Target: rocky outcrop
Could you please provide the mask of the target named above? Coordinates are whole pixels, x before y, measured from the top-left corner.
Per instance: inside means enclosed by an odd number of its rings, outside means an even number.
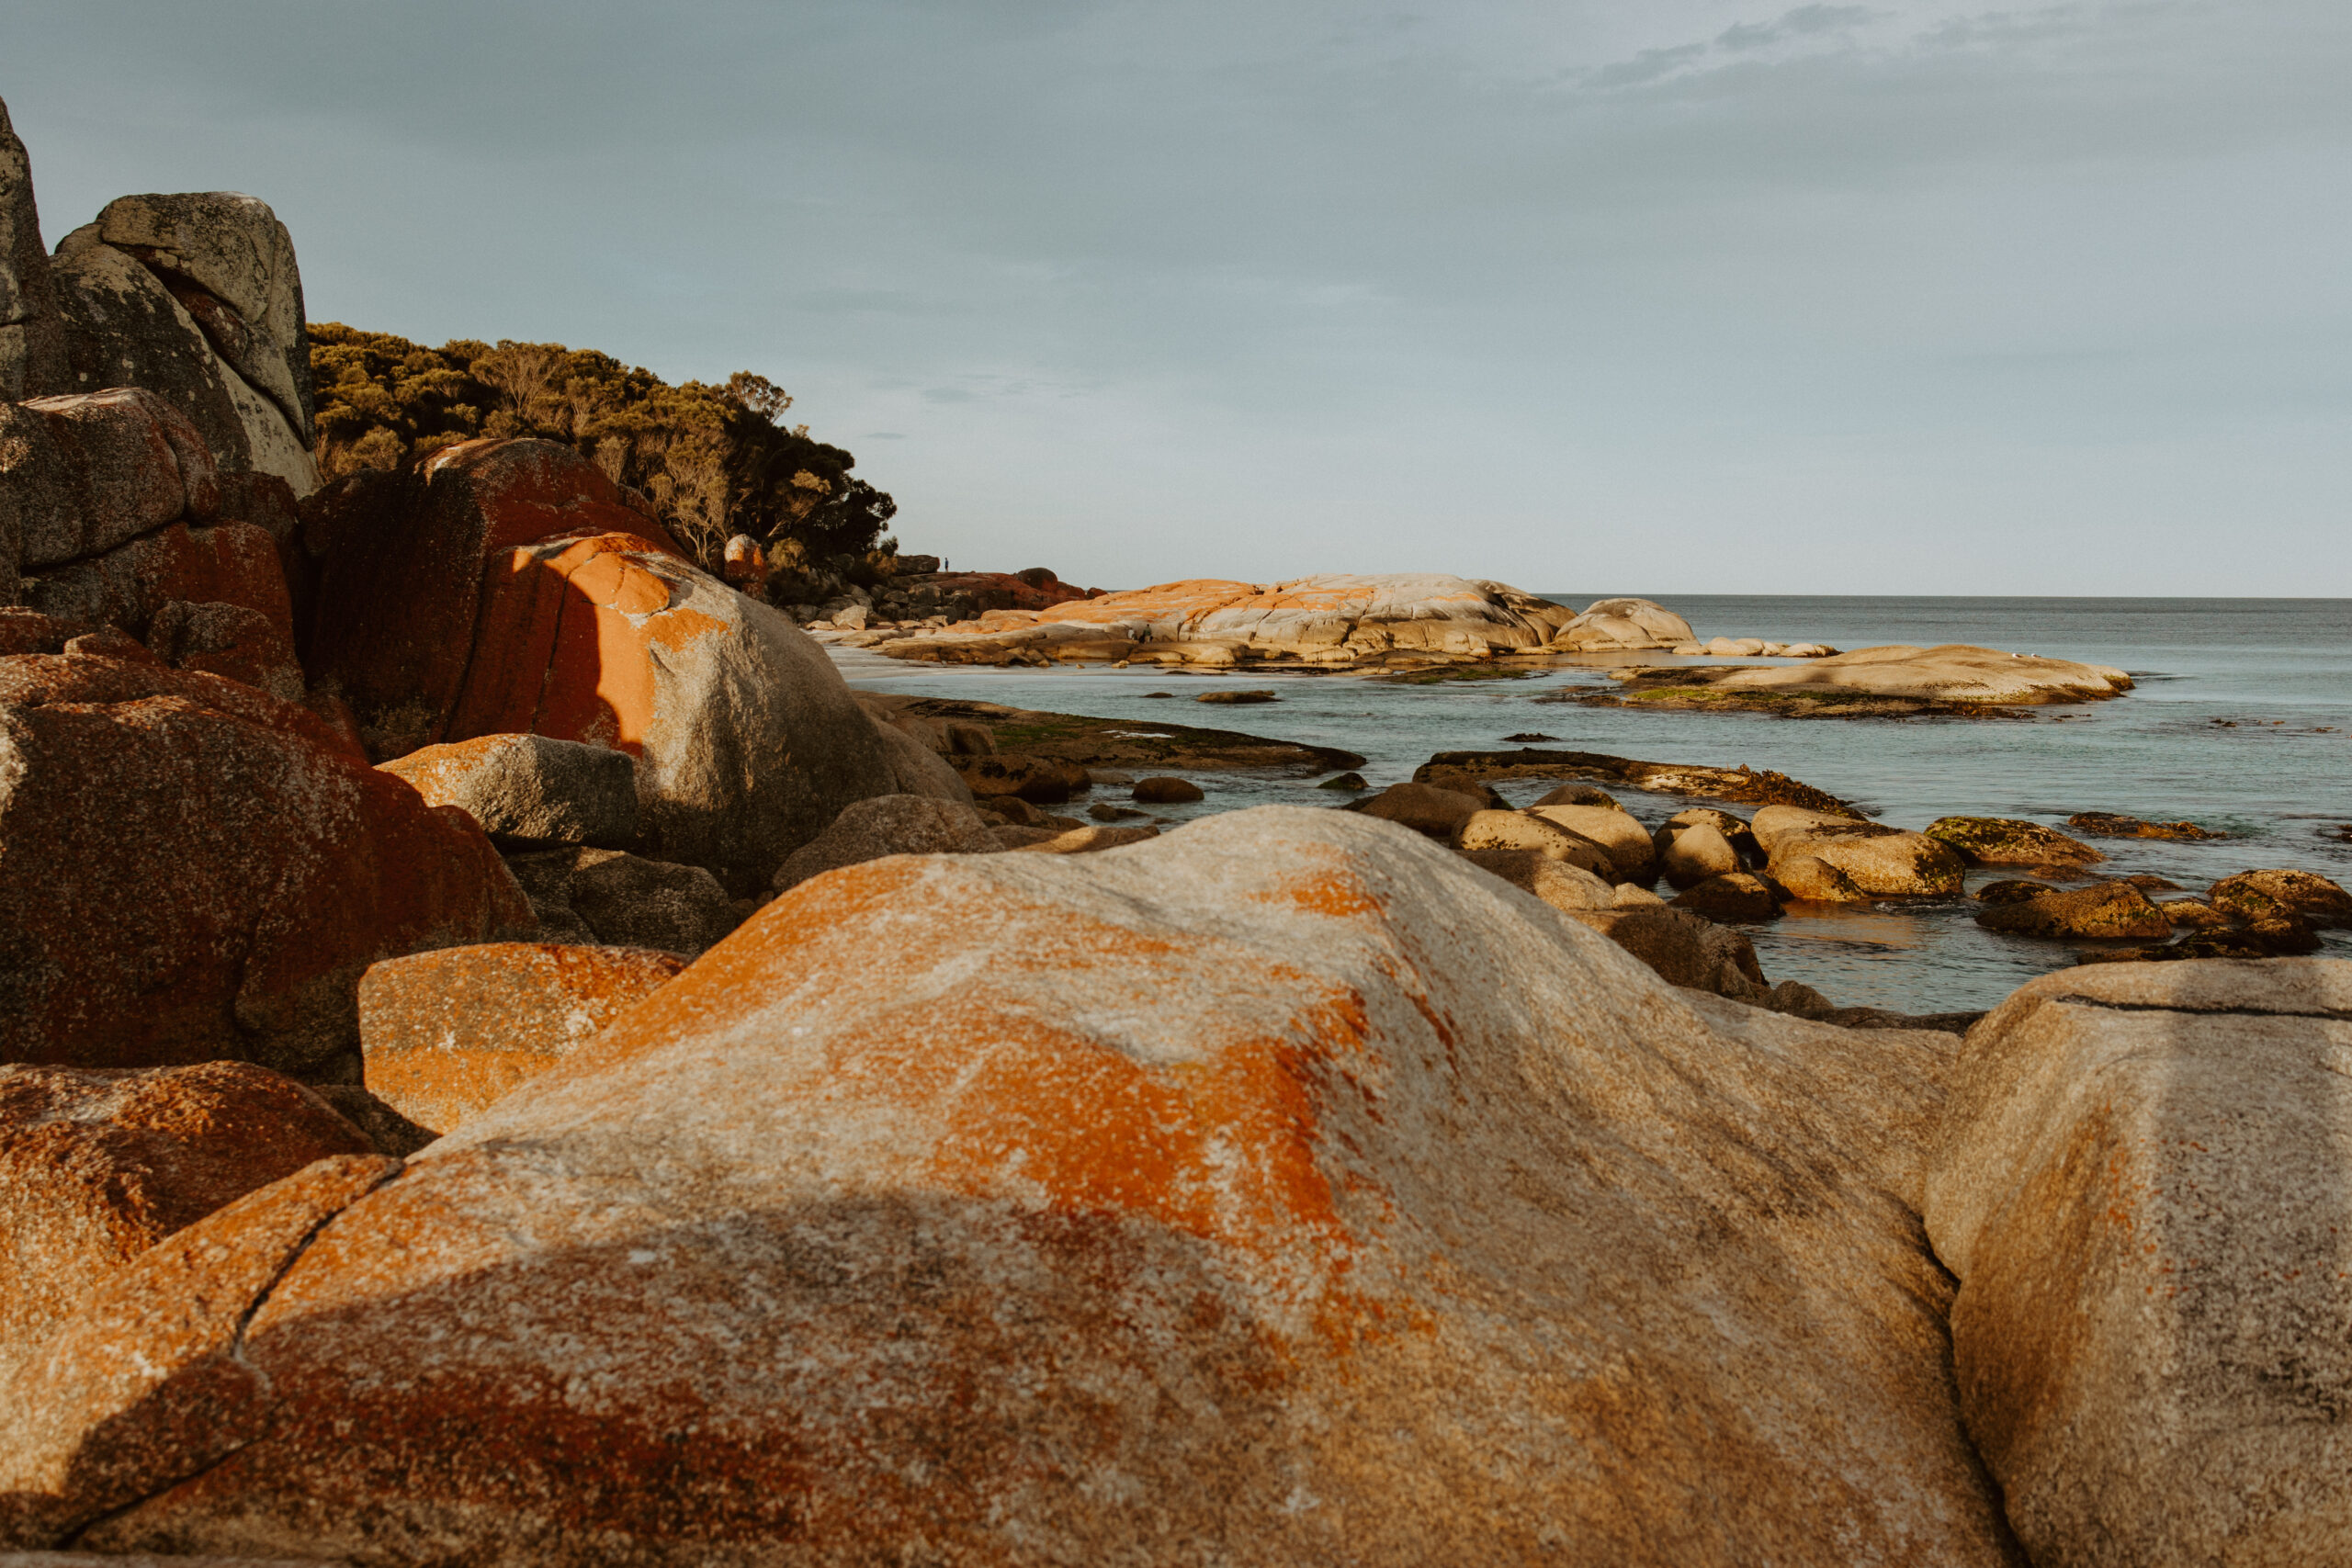
[[[1228,667],[1240,663],[1283,660],[1320,667],[1379,663],[1395,656],[1488,658],[1497,652],[1541,650],[1571,615],[1563,607],[1503,584],[1436,574],[1364,576],[1333,574],[1268,584],[1199,579],[1060,603],[1042,609],[990,611],[978,620],[880,643],[876,650],[897,658],[956,662],[1004,662],[1022,656]]]
[[[358,1008],[366,1086],[379,1099],[422,1127],[445,1134],[578,1051],[630,1007],[670,982],[686,966],[675,954],[639,948],[508,942],[450,948],[371,965],[359,985]]]
[[[68,374],[63,327],[56,305],[45,248],[41,238],[28,155],[10,123],[5,102],[0,102],[0,405],[66,389]]]
[[[125,638],[124,657],[33,654],[0,659],[0,1060],[106,1067],[238,1058],[294,1073],[321,1072],[357,1043],[355,994],[361,971],[381,957],[530,931],[530,910],[479,829],[460,812],[429,808],[406,784],[370,769],[310,713],[227,679],[170,670]]]
[[[21,1359],[79,1309],[92,1291],[147,1247],[246,1194],[293,1174],[317,1158],[372,1152],[368,1137],[313,1094],[290,1079],[248,1063],[211,1062],[155,1071],[98,1070],[20,1064],[0,1065],[0,1385],[5,1385]]]
[[[773,887],[780,893],[823,873],[891,855],[995,852],[1002,849],[977,811],[968,807],[911,795],[888,795],[852,804],[821,834],[789,855],[774,877]]]
[[[1749,708],[1797,716],[1899,716],[1928,712],[1967,716],[2000,708],[2105,700],[2131,690],[2133,682],[2122,670],[1962,645],[1928,648],[1893,644],[1814,660],[1800,665],[1632,668],[1610,672],[1623,683],[1616,693],[1573,694],[1569,699],[1604,705],[1705,709]]]
[[[2068,826],[2096,836],[2184,840],[2199,840],[2222,838],[2228,836],[2186,821],[2154,822],[2115,813],[2084,812],[2068,818]]]
[[[1613,800],[1609,806],[1566,804],[1532,807],[1530,813],[1601,846],[1613,865],[1613,880],[1645,886],[1657,875],[1657,857],[1649,831]]]
[[[1760,805],[1788,805],[1860,820],[1860,811],[1836,797],[1777,772],[1641,761],[1599,753],[1535,748],[1511,750],[1438,751],[1416,772],[1416,779],[1433,782],[1437,775],[1451,774],[1483,781],[1566,778],[1591,779],[1627,785],[1644,791]]]
[[[390,1563],[458,1561],[528,1546],[538,1561],[691,1562],[729,1557],[1157,1562],[1203,1540],[1234,1562],[2015,1562],[1995,1497],[1954,1419],[1940,1314],[1949,1287],[1917,1236],[1916,1156],[1952,1036],[1815,1026],[1668,990],[1625,953],[1437,846],[1337,811],[1230,813],[1111,856],[951,855],[876,862],[807,883],[576,1055],[407,1164],[322,1161],[145,1253],[0,1400],[38,1416],[0,1433],[0,1484],[20,1540],[198,1552],[279,1539]]]
[[[424,748],[379,766],[408,783],[428,804],[462,809],[494,838],[526,845],[575,844],[623,850],[639,836],[638,795],[634,761],[626,752],[532,734],[495,734],[458,742]]]
[[[2352,927],[2352,895],[2332,880],[2307,871],[2271,869],[2237,874],[2213,884],[2209,895],[2215,908],[2253,921],[2293,914],[2314,927]]]
[[[2352,1461],[2352,1314],[2345,1204],[2352,1114],[2342,1075],[2352,1043],[2352,968],[2337,960],[2103,965],[2045,976],[2017,992],[1972,1031],[1930,1161],[1925,1216],[1937,1252],[1961,1282],[1951,1313],[1955,1369],[1969,1430],[2003,1493],[2009,1519],[2039,1568],[2136,1563],[2323,1565],[2352,1558],[2352,1524],[2335,1480]]]
[[[1923,834],[1793,807],[1775,806],[1759,809],[1750,824],[1755,837],[1769,856],[1767,872],[1796,899],[1828,902],[1860,902],[1881,897],[1948,896],[1960,892],[1964,874],[1961,861],[1948,846]]]
[[[1672,907],[1686,908],[1716,922],[1750,923],[1768,921],[1781,917],[1786,891],[1760,877],[1741,871],[1714,875],[1690,886],[1670,902]]]
[[[2100,851],[2042,825],[2021,819],[1973,817],[1946,817],[1930,823],[1923,832],[1951,848],[1969,865],[2075,865],[2098,863],[2107,858]]]
[[[1616,863],[1605,845],[1533,811],[1482,809],[1464,818],[1451,835],[1453,847],[1466,853],[1495,852],[1528,852],[1577,867],[1605,881],[1616,877]]]
[[[665,860],[706,867],[739,895],[752,891],[852,801],[902,790],[883,741],[822,652],[783,615],[684,562],[594,465],[566,447],[541,441],[474,441],[442,449],[412,474],[371,477],[325,492],[308,530],[322,566],[309,662],[316,682],[350,704],[372,754],[385,761],[427,745],[501,733],[532,733],[625,751],[636,760],[640,840]]]
[[[566,848],[516,854],[508,862],[537,917],[544,941],[649,948],[691,960],[731,932],[753,905],[729,899],[723,886],[704,867],[653,860],[626,852],[589,848]]]
[[[1616,598],[1598,601],[1560,626],[1551,642],[1554,648],[1577,651],[1655,649],[1670,649],[1691,642],[1694,635],[1686,619],[1652,602],[1636,598]]]

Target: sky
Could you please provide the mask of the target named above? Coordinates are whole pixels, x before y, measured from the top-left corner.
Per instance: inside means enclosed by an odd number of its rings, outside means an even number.
[[[2142,0],[2114,4],[1744,5],[1736,0],[1453,0],[1442,6],[1187,0],[670,0],[670,4],[0,0],[0,91],[29,151],[50,243],[120,193],[228,187],[266,198],[296,237],[310,316],[437,342],[509,337],[599,348],[674,380],[753,368],[791,390],[801,420],[899,500],[900,546],[978,570],[1046,565],[1083,584],[1422,570],[1598,592],[2352,595],[2352,6],[2342,0]]]

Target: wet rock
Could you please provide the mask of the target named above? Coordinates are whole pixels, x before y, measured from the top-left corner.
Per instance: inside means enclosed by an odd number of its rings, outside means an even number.
[[[950,759],[958,775],[972,792],[976,804],[1012,795],[1035,805],[1055,805],[1066,802],[1074,795],[1091,787],[1091,781],[1082,767],[1051,759],[1014,755],[957,755]]]
[[[2222,838],[2228,835],[2207,829],[2188,821],[2153,822],[2120,814],[2085,812],[2068,818],[2068,826],[2095,836],[2195,840]]]
[[[631,1006],[664,986],[686,966],[679,955],[642,948],[506,942],[448,949],[377,964],[362,978],[358,999],[366,1086],[381,1101],[418,1125],[446,1134],[580,1049]]]
[[[1182,804],[1200,801],[1204,798],[1204,791],[1196,784],[1178,777],[1151,777],[1137,781],[1132,788],[1132,798],[1140,804],[1154,805]]]
[[[1122,807],[1109,802],[1101,802],[1089,807],[1087,815],[1097,821],[1107,822],[1131,821],[1145,818],[1148,814],[1134,808]]]
[[[2340,885],[2316,874],[2294,870],[2258,870],[2238,874],[2213,884],[2209,895],[2215,908],[2247,919],[2260,919],[2295,914],[2314,927],[2352,927],[2352,898]]]
[[[1369,787],[1361,773],[1346,772],[1320,783],[1317,788],[1352,792],[1361,792]]]
[[[2041,977],[2014,994],[1971,1032],[1930,1158],[1925,1220],[1938,1254],[1961,1281],[1951,1317],[1955,1372],[1969,1428],[2005,1495],[2008,1517],[2035,1563],[2333,1563],[2352,1557],[2352,1523],[2332,1484],[2348,1450],[2339,1391],[2352,1384],[2352,1238],[2343,1222],[2346,1150],[2352,1144],[2341,1066],[2352,1043],[2352,964],[2294,961],[2100,965]]]
[[[1429,836],[1451,840],[1476,814],[1489,808],[1483,796],[1459,793],[1425,784],[1403,783],[1388,786],[1377,795],[1352,804],[1350,810],[1396,823]]]
[[[1746,923],[1768,921],[1781,917],[1782,896],[1765,879],[1745,872],[1731,872],[1708,878],[1690,886],[1671,901],[1670,907],[1684,908],[1717,922]]]
[[[2095,863],[2106,858],[2100,852],[2068,836],[2030,821],[1998,818],[1947,817],[1931,823],[1924,833],[1951,847],[1967,865],[2041,865]]]
[[[526,1540],[545,1561],[729,1553],[1108,1561],[1149,1540],[1213,1540],[1236,1562],[1919,1562],[2006,1568],[2015,1554],[1952,1408],[1941,1309],[1950,1287],[1917,1235],[1917,1155],[1950,1036],[1839,1031],[1666,988],[1629,956],[1430,844],[1332,810],[1234,813],[1085,865],[1023,854],[876,862],[803,886],[605,1034],[593,1058],[531,1082],[399,1173],[316,1166],[151,1250],[7,1402],[40,1415],[0,1437],[0,1491],[95,1549],[300,1539],[306,1551],[467,1561]],[[447,1464],[492,1430],[497,1466]],[[921,910],[922,942],[879,936]]]
[[[889,855],[993,852],[1000,849],[987,824],[973,808],[917,795],[895,795],[876,797],[846,807],[827,830],[788,856],[771,885],[779,893],[823,873]]]
[[[532,932],[529,906],[478,828],[461,813],[430,808],[405,783],[371,770],[311,714],[246,686],[146,661],[75,655],[0,658],[0,1058],[102,1067],[172,1065],[215,1058],[251,1060],[292,1073],[312,1071],[356,1044],[356,986],[368,964],[411,952]]]
[[[101,1070],[22,1064],[0,1065],[0,1269],[8,1283],[0,1293],[0,1387],[23,1357],[78,1310],[94,1289],[144,1249],[246,1194],[329,1156],[373,1152],[368,1139],[302,1085],[245,1062],[210,1062],[168,1069]]]
[[[1533,803],[1537,807],[1567,806],[1581,806],[1623,811],[1623,805],[1609,792],[1595,785],[1578,783],[1567,783],[1555,787]]]
[[[1684,828],[1702,824],[1713,828],[1733,847],[1742,865],[1761,865],[1769,858],[1746,820],[1731,813],[1710,807],[1695,807],[1678,812],[1653,832],[1653,844],[1662,855],[1667,843]]]
[[[2228,927],[2233,923],[2229,916],[2209,904],[2191,899],[2160,902],[2158,908],[2175,927],[2184,927],[2195,930],[2210,930]]]
[[[410,784],[429,804],[462,808],[493,837],[525,843],[586,844],[620,849],[638,836],[638,796],[633,759],[624,752],[537,735],[502,734],[421,749],[379,767]]]
[[[1215,691],[1195,695],[1194,701],[1205,704],[1247,705],[1272,703],[1279,700],[1277,694],[1267,690],[1246,691]]]
[[[1948,846],[1925,835],[1789,807],[1774,806],[1758,810],[1751,825],[1756,838],[1769,853],[1768,873],[1798,899],[1851,902],[1883,897],[1947,896],[1960,892],[1964,875],[1960,860]]]
[[[1535,816],[1566,829],[1600,845],[1607,852],[1615,869],[1615,880],[1645,886],[1657,876],[1657,858],[1649,832],[1628,813],[1612,802],[1609,807],[1577,805],[1536,806],[1528,809]]]
[[[2170,936],[2171,921],[2141,890],[2122,882],[2111,880],[2083,888],[2055,891],[1987,908],[1976,916],[1977,923],[1988,930],[2018,935],[2046,938],[2130,939]]]
[[[1639,959],[1669,984],[1692,988],[1759,1006],[1770,988],[1747,936],[1718,925],[1691,909],[1660,906],[1615,909],[1577,916]]]

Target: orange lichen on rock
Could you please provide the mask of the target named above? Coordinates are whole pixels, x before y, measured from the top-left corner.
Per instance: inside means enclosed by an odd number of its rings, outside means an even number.
[[[520,1085],[555,1066],[640,999],[670,982],[686,964],[674,955],[637,948],[505,942],[444,949],[376,964],[360,981],[358,1003],[366,1081],[370,1091],[413,1122],[440,1133],[452,1130]]]

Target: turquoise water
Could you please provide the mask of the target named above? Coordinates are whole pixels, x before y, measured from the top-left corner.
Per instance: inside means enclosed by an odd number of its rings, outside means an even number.
[[[1541,730],[1559,746],[1657,761],[1779,770],[1909,829],[1948,814],[2017,817],[2055,825],[2084,809],[2197,822],[2233,836],[2210,844],[2098,840],[2116,874],[2152,872],[2199,891],[2222,875],[2254,867],[2301,867],[2352,886],[2352,847],[2329,830],[2352,821],[2352,600],[2018,599],[1675,596],[1649,593],[1690,620],[1699,634],[1822,641],[1848,649],[1881,644],[1959,642],[2115,665],[2132,672],[2138,689],[2111,702],[2036,711],[2031,720],[1789,720],[1759,715],[1623,711],[1532,701],[1566,687],[1608,684],[1603,671],[1624,655],[1521,681],[1393,686],[1352,675],[1225,675],[1147,670],[936,668],[835,650],[852,683],[887,691],[1235,729],[1343,748],[1366,756],[1365,778],[1376,786],[1406,778],[1435,750],[1498,747],[1506,734]],[[1926,1011],[1987,1007],[2028,978],[2072,961],[2066,946],[1983,932],[1963,899],[1815,911],[1749,930],[1770,977],[1803,979],[1841,1003]],[[1348,799],[1302,781],[1204,775],[1202,804],[1154,811],[1167,821],[1272,801],[1321,807]],[[1237,681],[1280,693],[1279,703],[1256,706],[1193,705],[1184,698]],[[1621,788],[1617,796],[1644,823],[1657,824],[1685,803]],[[1500,785],[1515,805],[1533,800],[1547,785]],[[2352,932],[2327,932],[2330,953],[2352,958]],[[1606,593],[1547,594],[1579,608]],[[1971,874],[1971,887],[2016,871]]]

